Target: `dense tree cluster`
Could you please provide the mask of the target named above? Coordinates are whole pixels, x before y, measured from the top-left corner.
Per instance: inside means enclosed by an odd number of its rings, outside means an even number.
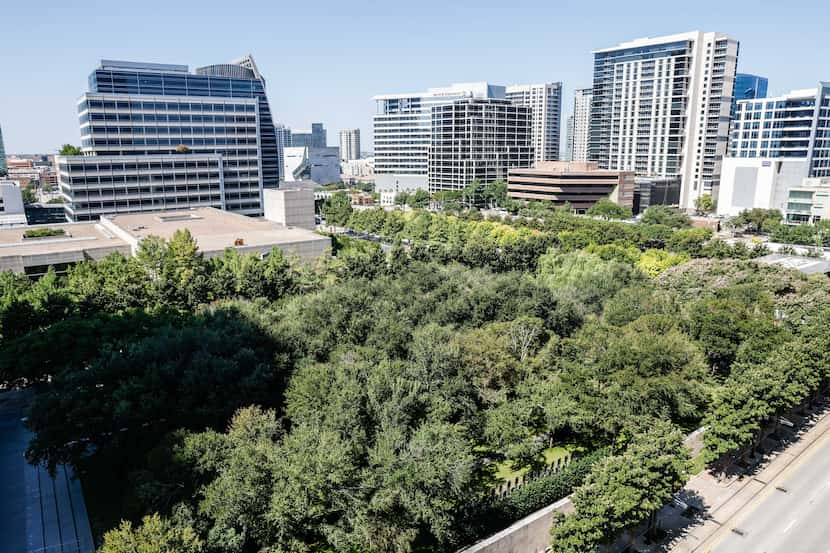
[[[28,453],[32,462],[74,464],[85,479],[96,529],[104,537],[102,552],[172,550],[237,553],[260,551],[400,553],[453,550],[573,491],[576,513],[554,527],[555,551],[589,551],[648,519],[683,484],[688,464],[682,434],[707,423],[707,459],[720,464],[758,443],[768,422],[818,395],[827,382],[830,315],[822,310],[830,295],[830,281],[745,261],[755,253],[712,240],[708,230],[687,228],[675,212],[654,214],[655,223],[619,223],[547,210],[529,218],[484,221],[472,215],[346,209],[334,199],[328,207],[349,225],[398,240],[387,254],[376,243],[339,238],[332,242],[337,258],[307,268],[275,252],[263,259],[232,252],[210,260],[202,258],[189,235],[179,233],[170,241],[147,239],[134,259],[116,255],[35,280],[0,273],[0,381],[9,384],[35,384],[39,389],[28,422],[34,434]],[[560,472],[545,471],[551,445],[577,447],[583,454]],[[533,476],[527,485],[501,498],[495,494],[504,466]],[[109,498],[104,516],[94,505],[99,494]]]

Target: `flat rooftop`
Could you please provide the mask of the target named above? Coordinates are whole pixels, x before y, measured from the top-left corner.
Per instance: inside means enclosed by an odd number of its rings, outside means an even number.
[[[127,234],[135,242],[152,235],[169,240],[178,229],[187,229],[195,239],[201,251],[206,253],[220,251],[235,247],[240,239],[245,247],[266,247],[318,241],[330,243],[330,239],[309,230],[295,227],[286,227],[261,218],[252,218],[238,214],[211,208],[201,208],[190,210],[127,214],[111,216],[106,219]]]
[[[61,253],[81,252],[86,250],[98,248],[129,248],[128,244],[123,240],[96,222],[70,223],[41,225],[0,229],[0,257],[15,256],[28,256]],[[25,231],[44,228],[61,229],[66,233],[61,236],[26,239],[22,238]]]
[[[822,258],[812,258],[808,257],[774,253],[754,259],[757,262],[770,265],[776,265],[790,269],[795,269],[805,274],[830,273],[830,261]]]

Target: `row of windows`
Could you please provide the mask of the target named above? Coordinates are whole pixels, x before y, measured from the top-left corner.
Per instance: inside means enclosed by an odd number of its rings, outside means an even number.
[[[132,145],[141,146],[170,146],[174,148],[180,145],[189,146],[217,146],[240,145],[256,145],[258,142],[256,138],[227,138],[205,139],[185,138],[167,139],[161,138],[157,139],[151,138],[144,139],[138,138],[126,138],[116,139],[96,138],[91,142],[96,146],[128,146]]]
[[[793,108],[810,107],[815,107],[815,99],[805,99],[803,100],[792,100],[760,102],[738,102],[738,109],[741,111],[745,111]]]
[[[241,135],[256,136],[256,128],[246,127],[152,127],[144,127],[138,126],[134,127],[102,126],[96,125],[89,128],[93,134],[107,134],[105,133],[118,134],[173,135],[185,135],[189,134],[204,135],[212,135],[216,134],[220,135],[235,134]]]
[[[93,113],[84,114],[79,117],[81,124],[91,121],[123,121],[146,122],[191,122],[236,123],[256,123],[256,116],[235,115],[231,116],[212,115],[150,114],[122,113]]]
[[[117,93],[156,94],[229,97],[252,97],[256,95],[264,95],[264,87],[262,82],[257,80],[237,79],[199,75],[119,71],[97,70],[90,76],[90,87],[93,91],[101,93]]]
[[[256,112],[256,105],[247,103],[243,104],[235,103],[219,104],[195,102],[158,102],[131,100],[109,100],[89,99],[78,103],[78,113],[82,112],[88,109],[95,110],[105,109],[159,111],[179,112],[183,111],[223,113],[221,112],[252,113]]]

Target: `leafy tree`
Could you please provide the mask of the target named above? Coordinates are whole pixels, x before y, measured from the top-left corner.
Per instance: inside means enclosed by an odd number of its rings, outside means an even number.
[[[711,194],[704,194],[697,197],[694,202],[696,212],[701,215],[711,213],[715,211],[716,207],[716,203]]]
[[[783,217],[780,211],[773,209],[769,210],[758,208],[746,210],[741,212],[732,220],[732,224],[739,228],[743,228],[744,231],[756,233],[760,232],[766,228],[774,228],[781,221]]]
[[[652,249],[644,251],[637,263],[637,267],[648,276],[655,277],[667,269],[688,262],[690,258],[687,254],[675,254],[664,250]]]
[[[650,225],[664,225],[673,228],[684,228],[690,226],[690,221],[688,216],[676,209],[663,205],[653,205],[646,209],[642,217],[641,222]]]
[[[79,147],[69,144],[63,144],[59,151],[59,155],[66,156],[75,156],[82,155],[82,151]]]
[[[340,191],[335,193],[324,201],[321,212],[327,223],[331,225],[342,226],[348,224],[349,219],[353,211],[350,198],[345,192]]]
[[[142,523],[135,527],[128,521],[123,521],[118,528],[108,531],[104,536],[104,541],[98,553],[198,553],[203,551],[203,544],[193,529],[189,527],[179,527],[162,518],[157,513],[143,518]]]
[[[22,187],[21,190],[22,198],[24,205],[29,205],[37,202],[38,200],[37,196],[33,188],[29,187]]]
[[[603,198],[589,208],[586,214],[590,216],[599,217],[607,220],[612,219],[630,219],[632,215],[631,209],[626,207],[620,206],[609,199]]]

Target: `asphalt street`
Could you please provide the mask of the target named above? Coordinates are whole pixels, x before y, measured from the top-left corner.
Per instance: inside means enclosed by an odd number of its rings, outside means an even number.
[[[713,549],[713,553],[830,553],[830,469],[830,439],[823,439],[818,448],[797,461],[780,481],[775,481],[775,485],[787,491],[772,488],[770,492],[759,498],[759,502],[750,512],[729,525],[743,533],[731,532]]]

